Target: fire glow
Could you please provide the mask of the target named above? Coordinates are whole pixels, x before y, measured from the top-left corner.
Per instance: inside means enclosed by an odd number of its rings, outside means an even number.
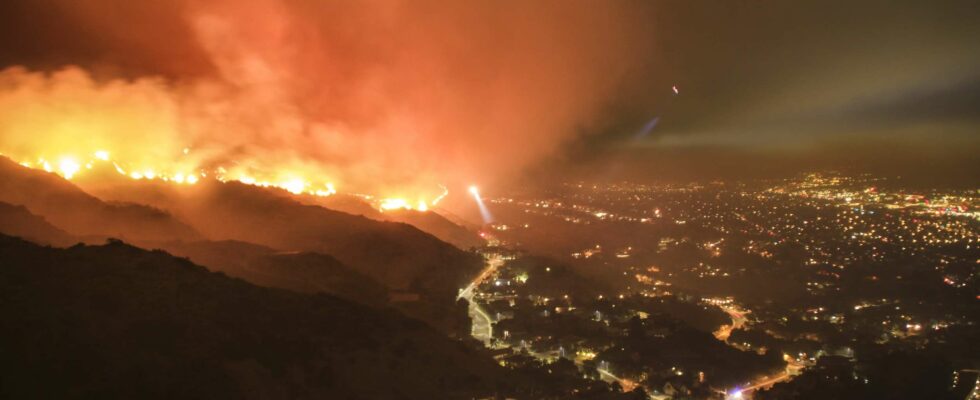
[[[338,193],[335,184],[329,181],[317,181],[305,178],[300,173],[286,172],[269,175],[287,177],[279,180],[259,178],[255,175],[244,172],[234,172],[224,167],[218,167],[209,172],[203,169],[186,167],[181,169],[153,167],[134,167],[130,164],[115,160],[108,150],[97,150],[91,153],[91,157],[85,158],[69,155],[51,158],[41,157],[19,162],[24,167],[42,170],[59,175],[67,180],[73,180],[88,171],[99,168],[111,169],[120,175],[135,180],[157,180],[173,184],[186,185],[194,185],[209,177],[221,182],[239,182],[244,184],[266,188],[277,188],[296,195],[308,195],[324,197]],[[449,193],[445,186],[441,186],[442,192],[430,201],[421,197],[414,203],[400,197],[388,197],[360,196],[373,203],[382,211],[405,209],[425,212],[436,205]],[[182,153],[187,156],[190,152],[186,147]]]
[[[124,65],[108,60],[85,60],[41,69],[28,65],[12,65],[0,70],[0,150],[11,158],[73,179],[102,162],[129,177],[192,185],[205,178],[278,188],[297,194],[370,193],[375,208],[429,210],[441,200],[440,185],[459,185],[472,179],[491,181],[514,177],[526,167],[554,154],[605,110],[622,75],[634,62],[645,62],[647,56],[622,40],[640,36],[648,24],[610,23],[622,19],[646,20],[624,4],[604,3],[598,13],[595,5],[565,5],[560,16],[535,3],[521,4],[514,13],[501,13],[494,3],[468,3],[459,7],[424,6],[408,7],[387,2],[351,2],[340,8],[367,19],[347,18],[332,5],[314,1],[235,1],[183,2],[169,14],[142,2],[96,3],[55,0],[67,10],[77,11],[86,26],[111,42],[118,38],[132,53],[113,47],[93,53],[118,54]],[[93,18],[106,15],[153,16],[152,24],[128,25],[130,18]],[[462,35],[447,43],[431,38]],[[511,32],[504,39],[497,31],[503,25]],[[443,9],[447,14],[432,15],[431,9]],[[146,66],[126,72],[125,65]],[[92,70],[91,65],[105,65],[111,68]],[[418,24],[435,16],[432,24]]]

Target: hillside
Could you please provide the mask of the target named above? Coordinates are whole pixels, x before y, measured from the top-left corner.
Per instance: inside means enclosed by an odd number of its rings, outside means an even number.
[[[126,397],[131,398],[287,398],[409,399],[468,398],[490,394],[501,372],[489,358],[481,358],[460,344],[446,339],[432,329],[393,313],[360,306],[328,295],[305,295],[274,289],[262,288],[213,272],[160,251],[149,252],[116,241],[102,246],[77,246],[66,249],[44,248],[13,237],[0,236],[0,341],[0,398]]]
[[[160,181],[131,180],[101,166],[70,182],[54,174],[26,168],[4,159],[0,163],[0,200],[22,206],[77,238],[115,237],[143,245],[167,243],[210,241],[234,241],[251,243],[281,252],[316,253],[334,258],[355,274],[342,279],[331,275],[339,270],[323,257],[307,256],[301,261],[307,266],[322,262],[330,272],[313,272],[294,266],[284,269],[276,265],[295,263],[279,256],[252,263],[232,274],[260,284],[306,291],[317,287],[340,294],[340,282],[351,283],[360,290],[353,299],[374,305],[388,298],[388,293],[371,302],[366,298],[379,292],[361,277],[365,276],[382,285],[387,291],[400,294],[398,307],[408,315],[425,321],[449,333],[463,335],[467,332],[461,323],[466,313],[455,304],[456,293],[479,271],[482,263],[478,256],[463,251],[407,224],[379,221],[301,203],[282,191],[234,183],[207,181],[192,186],[171,184]],[[292,272],[320,280],[297,286],[297,277],[286,276]],[[226,263],[211,267],[217,269],[231,267]]]
[[[176,256],[186,257],[196,264],[205,266],[209,270],[227,274],[260,286],[279,288],[305,293],[327,293],[347,300],[378,307],[386,305],[388,296],[386,288],[369,277],[352,270],[329,255],[306,252],[285,253],[266,247],[243,242],[231,241],[214,242],[206,241],[197,242],[172,242],[154,245]]]
[[[406,223],[415,226],[424,231],[431,234],[444,241],[450,243],[459,248],[464,250],[482,246],[486,244],[484,240],[477,234],[463,227],[452,222],[443,216],[436,212],[422,212],[414,210],[393,210],[384,213],[386,220]]]
[[[66,246],[77,242],[70,234],[51,224],[42,217],[31,213],[27,208],[23,206],[0,202],[0,233],[24,238],[37,243],[58,246]]]
[[[234,182],[225,183],[208,181],[192,186],[178,186],[155,182],[99,179],[93,182],[80,181],[82,186],[99,197],[140,203],[166,210],[188,223],[210,240],[219,241],[233,240],[257,244],[283,251],[315,252],[330,255],[354,270],[369,276],[393,290],[410,291],[441,302],[451,302],[460,288],[479,271],[481,262],[478,256],[462,251],[408,224],[374,220],[360,215],[354,215],[300,202],[283,192]]]
[[[409,224],[444,241],[464,250],[484,245],[485,241],[473,231],[451,221],[436,211],[420,212],[421,211],[399,209],[380,212],[362,199],[354,196],[338,194],[326,197],[306,196],[300,199],[305,203],[320,205],[327,208],[355,215],[362,215],[373,220],[400,222]]]
[[[362,198],[357,196],[344,194],[336,194],[324,197],[316,196],[304,196],[300,197],[301,201],[307,204],[319,205],[329,209],[343,212],[354,215],[360,215],[377,220],[384,220],[385,216],[380,210],[372,205]]]
[[[386,289],[371,278],[350,269],[331,256],[315,253],[285,253],[263,246],[242,242],[230,241],[216,242],[206,241],[184,242],[169,241],[156,243],[144,242],[147,247],[163,249],[177,256],[186,257],[210,270],[227,274],[260,286],[280,288],[306,293],[326,293],[360,303],[375,306],[385,306],[388,295]],[[26,207],[0,202],[0,233],[23,238],[35,243],[63,247],[82,242],[92,243],[105,241],[104,237],[76,237],[49,223],[42,217],[31,213]]]
[[[25,207],[35,214],[42,216],[52,224],[76,236],[108,236],[137,241],[142,240],[192,240],[200,237],[196,231],[164,211],[144,205],[129,203],[108,203],[86,193],[71,183],[52,173],[26,168],[4,157],[0,157],[0,201]]]

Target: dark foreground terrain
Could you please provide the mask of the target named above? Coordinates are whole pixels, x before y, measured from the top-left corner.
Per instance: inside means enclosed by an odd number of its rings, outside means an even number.
[[[7,235],[0,237],[0,367],[0,398],[54,398],[77,397],[100,398],[338,398],[361,399],[421,398],[467,398],[492,392],[502,375],[492,361],[447,338],[423,324],[387,311],[372,309],[325,295],[304,295],[282,290],[262,288],[213,272],[160,251],[147,251],[114,241],[102,246],[76,246],[65,249],[42,247]]]

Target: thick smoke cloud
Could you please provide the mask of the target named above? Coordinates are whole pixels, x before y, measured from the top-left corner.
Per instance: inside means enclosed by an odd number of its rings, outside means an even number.
[[[18,67],[5,70],[0,78],[0,150],[24,157],[54,156],[105,149],[138,168],[165,165],[169,168],[224,167],[232,174],[264,175],[268,179],[288,179],[290,174],[336,182],[341,189],[395,196],[439,193],[438,184],[456,185],[506,176],[551,153],[596,118],[616,92],[621,77],[646,59],[630,45],[648,33],[642,12],[623,2],[527,2],[357,1],[219,0],[148,5],[143,2],[59,2],[59,12],[101,39],[95,59],[45,72]],[[137,64],[140,71],[118,71]],[[121,56],[113,51],[130,52],[132,59]],[[159,74],[142,72],[159,66]]]

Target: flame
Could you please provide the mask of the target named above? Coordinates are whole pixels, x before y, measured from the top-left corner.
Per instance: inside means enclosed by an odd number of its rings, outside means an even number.
[[[411,209],[410,203],[406,200],[402,198],[387,198],[381,200],[379,206],[382,211],[388,210],[407,209]]]
[[[80,170],[80,166],[77,161],[72,158],[62,158],[59,163],[59,170],[66,179],[70,179]]]
[[[411,202],[404,198],[397,197],[395,198],[383,198],[376,202],[379,210],[383,212],[386,211],[403,209],[424,212],[429,210],[430,206],[434,206],[443,198],[448,195],[448,191],[443,185],[444,192],[428,203],[425,199],[419,199],[414,206]],[[371,200],[372,196],[361,196],[367,200]]]
[[[568,6],[557,14],[531,2],[512,13],[497,14],[495,4],[472,2],[433,15],[429,7],[404,7],[386,2],[353,2],[340,8],[314,6],[318,1],[243,1],[177,2],[177,7],[119,7],[56,0],[102,39],[80,64],[102,65],[100,54],[140,47],[134,54],[122,54],[141,68],[119,71],[120,78],[92,72],[77,64],[40,72],[21,65],[0,69],[0,151],[13,151],[12,158],[72,178],[87,171],[87,158],[110,163],[129,178],[191,184],[205,178],[279,188],[294,194],[328,195],[336,192],[331,183],[348,192],[371,192],[393,207],[431,210],[448,192],[438,195],[438,184],[491,175],[506,177],[551,155],[604,112],[622,73],[634,62],[646,62],[646,52],[636,52],[629,39],[647,33],[637,11],[620,7]],[[63,156],[73,156],[83,168],[69,173],[57,167]],[[430,38],[462,33],[461,39],[447,44]],[[154,25],[133,24],[134,20],[151,15]],[[512,33],[501,41],[500,26]],[[487,11],[500,18],[484,18]],[[49,161],[37,164],[41,154]]]
[[[135,180],[157,180],[180,185],[193,185],[210,176],[217,181],[226,182],[236,181],[244,184],[261,187],[282,189],[295,195],[303,194],[324,197],[339,193],[334,182],[318,182],[294,172],[282,172],[267,174],[260,174],[256,172],[234,172],[254,169],[239,166],[227,167],[220,166],[211,170],[183,167],[179,164],[172,168],[134,166],[121,161],[107,150],[95,150],[88,159],[81,159],[72,155],[59,156],[54,164],[45,157],[37,157],[35,161],[23,161],[18,163],[25,167],[44,170],[59,175],[68,180],[74,180],[81,174],[97,165],[107,165],[120,175]],[[421,195],[415,204],[402,197],[377,197],[369,195],[358,195],[366,200],[373,202],[381,211],[404,209],[426,212],[449,194],[449,190],[441,184],[442,193],[428,201]],[[180,152],[186,156],[190,152],[187,147]]]
[[[288,181],[281,184],[281,187],[290,192],[294,194],[300,194],[304,192],[306,188],[307,184],[301,179],[293,179]]]

